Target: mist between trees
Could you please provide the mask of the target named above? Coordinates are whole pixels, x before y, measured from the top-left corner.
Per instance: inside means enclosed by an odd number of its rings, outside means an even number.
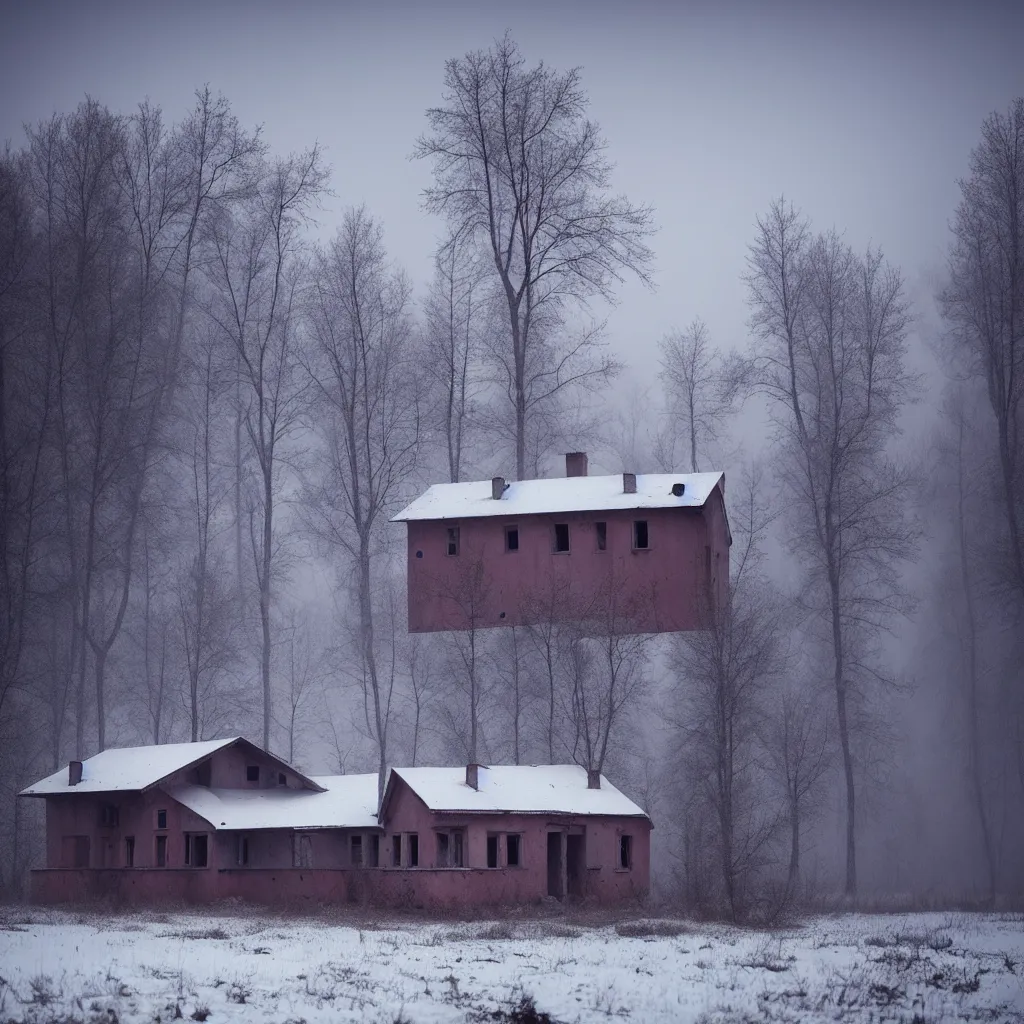
[[[985,120],[952,223],[941,335],[932,339],[948,383],[935,395],[909,371],[905,345],[914,320],[901,274],[877,248],[855,253],[839,231],[821,231],[787,198],[753,212],[746,265],[750,341],[726,353],[696,310],[679,310],[680,328],[662,339],[660,387],[624,405],[611,386],[622,366],[599,313],[627,277],[651,282],[655,212],[613,192],[611,150],[590,115],[581,73],[528,64],[509,37],[447,64],[415,153],[434,173],[423,203],[440,225],[433,281],[413,286],[370,209],[345,208],[333,238],[313,242],[332,179],[320,150],[277,155],[208,88],[177,124],[148,103],[120,114],[92,99],[31,128],[0,162],[0,891],[19,893],[39,845],[39,823],[13,796],[34,778],[109,746],[245,734],[310,771],[385,771],[390,764],[574,762],[603,771],[654,816],[656,894],[692,912],[746,920],[834,896],[864,903],[1021,900],[1024,879],[1024,100]],[[564,451],[585,449],[606,472],[730,469],[727,492],[733,537],[730,597],[698,633],[659,637],[622,634],[613,583],[577,609],[556,592],[534,594],[540,626],[415,636],[405,630],[405,530],[388,519],[432,481],[555,474]],[[944,410],[930,448],[915,451],[900,437],[901,414],[915,400]],[[765,416],[772,442],[745,462],[741,411]],[[468,564],[456,599],[471,613],[489,583],[482,566]]]

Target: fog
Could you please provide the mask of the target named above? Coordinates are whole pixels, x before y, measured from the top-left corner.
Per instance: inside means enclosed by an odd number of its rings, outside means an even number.
[[[735,542],[731,629],[648,639],[630,649],[635,695],[609,722],[607,774],[653,814],[657,895],[702,913],[742,918],[800,899],[891,905],[1018,902],[1024,893],[1024,683],[1020,650],[1024,607],[1024,272],[1021,268],[1024,156],[1004,165],[999,139],[1024,142],[1024,12],[1014,5],[662,4],[442,5],[39,3],[6,11],[0,47],[0,137],[8,143],[0,181],[0,341],[3,345],[4,627],[0,690],[0,890],[19,891],[38,856],[38,823],[14,802],[16,790],[74,757],[111,745],[243,734],[316,771],[384,770],[388,764],[512,759],[535,760],[583,758],[570,698],[547,713],[545,692],[574,686],[564,637],[562,677],[542,671],[545,636],[481,630],[479,665],[467,670],[466,637],[409,638],[405,630],[404,533],[387,519],[432,481],[562,474],[564,451],[587,450],[592,473],[661,470],[723,469]],[[557,77],[575,68],[586,102],[566,123],[598,122],[619,219],[593,244],[613,257],[594,272],[554,270],[512,325],[492,252],[477,223],[444,250],[469,219],[439,194],[439,125],[426,111],[452,106],[445,62],[502,49]],[[358,334],[352,294],[373,305],[372,351],[359,366],[384,400],[375,420],[347,404],[334,327]],[[791,268],[803,296],[792,309],[772,306],[775,258],[795,232]],[[193,158],[201,123],[219,126],[224,177],[204,178]],[[522,393],[537,396],[558,364],[571,380],[516,408],[509,344],[524,345]],[[697,320],[704,340],[697,418],[682,399]],[[706,670],[745,659],[738,633],[763,637],[749,681]],[[806,733],[799,788],[779,729],[797,722]],[[727,754],[737,773],[726,810],[708,765]],[[735,716],[736,748],[715,747],[712,721],[726,704]],[[254,373],[254,352],[274,352],[275,380]],[[364,464],[337,457],[355,437],[369,453]],[[825,508],[846,510],[834,536],[822,526]],[[258,247],[278,272],[245,261]]]

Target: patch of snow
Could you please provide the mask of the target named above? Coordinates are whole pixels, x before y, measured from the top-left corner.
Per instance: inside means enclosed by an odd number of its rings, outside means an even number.
[[[169,787],[167,791],[170,796],[209,822],[215,830],[302,829],[339,827],[366,829],[377,828],[377,773],[372,774],[310,777],[326,791],[321,793],[283,788],[247,790],[211,788],[196,786]]]
[[[602,775],[600,789],[588,789],[586,770],[577,765],[485,766],[478,768],[478,789],[474,789],[465,782],[465,768],[424,767],[392,769],[432,811],[555,813],[588,815],[646,816],[643,810],[613,786]]]
[[[435,484],[395,516],[392,521],[428,520],[609,510],[623,510],[651,508],[702,507],[724,474],[720,472],[636,475],[636,493],[624,493],[622,475],[555,478],[510,482],[501,499],[492,499],[491,481]],[[684,493],[677,498],[671,491],[676,483],[684,484]]]
[[[238,741],[237,737],[223,739],[186,743],[166,744],[107,749],[83,761],[82,780],[75,786],[69,786],[69,770],[65,767],[22,791],[21,796],[35,796],[67,793],[133,791],[141,790],[211,754]]]

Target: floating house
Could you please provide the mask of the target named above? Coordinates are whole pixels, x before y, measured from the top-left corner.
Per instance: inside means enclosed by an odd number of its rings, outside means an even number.
[[[657,633],[704,629],[724,599],[728,582],[730,536],[725,506],[723,473],[589,475],[586,453],[569,453],[564,478],[506,482],[501,476],[488,481],[433,485],[392,520],[407,523],[408,563],[408,622],[410,632],[461,630],[573,620],[618,633]]]

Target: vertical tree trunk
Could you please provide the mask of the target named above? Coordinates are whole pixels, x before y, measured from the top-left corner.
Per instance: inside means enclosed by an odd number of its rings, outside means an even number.
[[[272,713],[271,661],[272,646],[270,605],[271,599],[271,577],[273,546],[273,506],[272,461],[264,469],[264,506],[262,548],[262,568],[260,585],[260,609],[262,636],[262,647],[261,668],[263,703],[263,748],[269,751]]]
[[[832,629],[834,664],[834,684],[836,696],[837,718],[843,764],[846,798],[846,861],[845,896],[855,900],[857,889],[855,831],[855,786],[847,714],[847,695],[844,671],[844,654],[839,602],[838,584],[833,576],[831,583]]]

